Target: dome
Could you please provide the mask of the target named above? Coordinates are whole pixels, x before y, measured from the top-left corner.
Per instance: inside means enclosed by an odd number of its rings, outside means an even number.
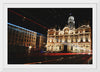
[[[72,20],[74,20],[74,18],[75,17],[71,16],[67,19]]]

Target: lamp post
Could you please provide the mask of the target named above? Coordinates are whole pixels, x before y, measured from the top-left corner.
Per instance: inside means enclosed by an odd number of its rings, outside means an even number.
[[[30,54],[32,46],[29,46],[28,54],[29,53]]]

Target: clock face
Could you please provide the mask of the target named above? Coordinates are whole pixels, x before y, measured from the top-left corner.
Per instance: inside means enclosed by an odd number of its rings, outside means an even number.
[[[74,20],[74,18],[75,17],[71,16],[70,15],[69,20]]]

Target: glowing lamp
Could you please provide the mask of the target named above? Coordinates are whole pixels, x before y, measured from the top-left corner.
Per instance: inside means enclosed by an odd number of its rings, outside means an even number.
[[[33,46],[29,46],[29,49],[33,48],[31,47]]]

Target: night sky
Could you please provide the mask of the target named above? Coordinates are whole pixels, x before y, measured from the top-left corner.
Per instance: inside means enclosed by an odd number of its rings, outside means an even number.
[[[32,22],[27,20],[26,18],[27,18],[31,19],[39,24],[40,24],[48,28],[48,29],[50,28],[54,28],[59,29],[57,28],[63,29],[65,25],[69,23],[66,22],[68,21],[68,17],[71,15],[74,16],[75,20],[75,24],[76,28],[80,26],[85,24],[85,25],[89,23],[90,23],[91,28],[92,26],[92,8],[8,8],[11,10],[22,15],[23,16],[25,17],[23,17],[19,16],[12,12],[11,13],[8,9],[8,22],[13,24],[21,26],[26,28],[40,33],[45,34],[47,33],[47,29],[44,28]]]

